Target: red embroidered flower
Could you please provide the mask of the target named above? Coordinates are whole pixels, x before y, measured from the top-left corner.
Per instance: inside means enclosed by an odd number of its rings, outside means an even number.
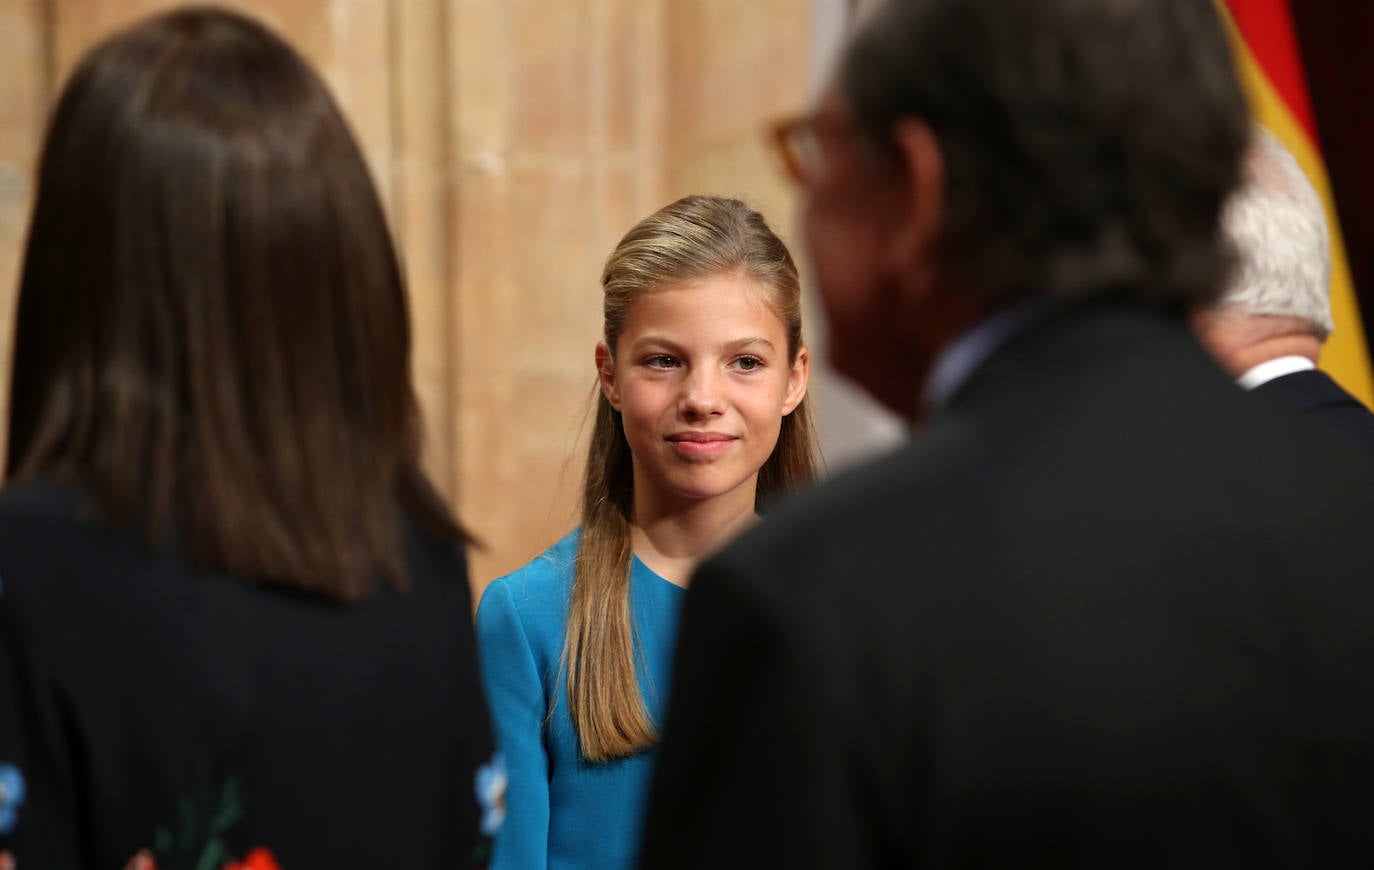
[[[272,853],[264,848],[255,848],[240,862],[231,862],[225,865],[221,870],[281,870]]]

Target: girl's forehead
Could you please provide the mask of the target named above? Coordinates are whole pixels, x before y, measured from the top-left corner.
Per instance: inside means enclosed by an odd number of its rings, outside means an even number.
[[[719,307],[742,311],[749,310],[778,314],[774,291],[769,286],[744,273],[728,273],[661,285],[645,290],[631,303],[630,311],[637,309],[679,309]]]
[[[644,293],[630,306],[624,325],[624,330],[635,330],[652,325],[654,329],[678,329],[687,330],[708,327],[727,329],[734,325],[743,328],[756,328],[765,323],[786,330],[769,291],[752,281],[708,280],[657,288]]]

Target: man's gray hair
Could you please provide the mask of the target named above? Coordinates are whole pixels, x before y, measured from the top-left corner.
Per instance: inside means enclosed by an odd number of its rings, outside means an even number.
[[[1273,135],[1256,123],[1246,157],[1243,183],[1226,205],[1222,219],[1222,233],[1234,247],[1238,259],[1229,287],[1216,307],[1237,309],[1244,314],[1296,317],[1308,323],[1323,342],[1333,330],[1329,296],[1331,265],[1329,239],[1323,202],[1292,155]]]

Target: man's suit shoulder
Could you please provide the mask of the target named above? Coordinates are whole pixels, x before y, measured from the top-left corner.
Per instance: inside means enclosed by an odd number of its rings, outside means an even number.
[[[1255,388],[1255,394],[1270,400],[1352,440],[1353,444],[1367,453],[1374,454],[1374,415],[1357,399],[1319,369],[1292,373],[1264,383]]]
[[[806,491],[794,495],[766,514],[762,522],[712,560],[719,566],[731,568],[736,573],[789,575],[795,581],[810,573],[822,573],[822,564],[844,565],[857,559],[862,548],[871,557],[874,546],[900,547],[905,541],[884,534],[889,528],[908,529],[915,505],[936,505],[950,488],[967,487],[976,437],[973,428],[951,418],[924,429],[920,437],[883,456],[844,471]]]

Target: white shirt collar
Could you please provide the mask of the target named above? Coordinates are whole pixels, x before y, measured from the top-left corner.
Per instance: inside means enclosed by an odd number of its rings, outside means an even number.
[[[1251,390],[1263,384],[1280,377],[1301,371],[1313,370],[1317,367],[1313,361],[1303,356],[1291,355],[1269,360],[1251,368],[1236,380],[1241,389]]]

